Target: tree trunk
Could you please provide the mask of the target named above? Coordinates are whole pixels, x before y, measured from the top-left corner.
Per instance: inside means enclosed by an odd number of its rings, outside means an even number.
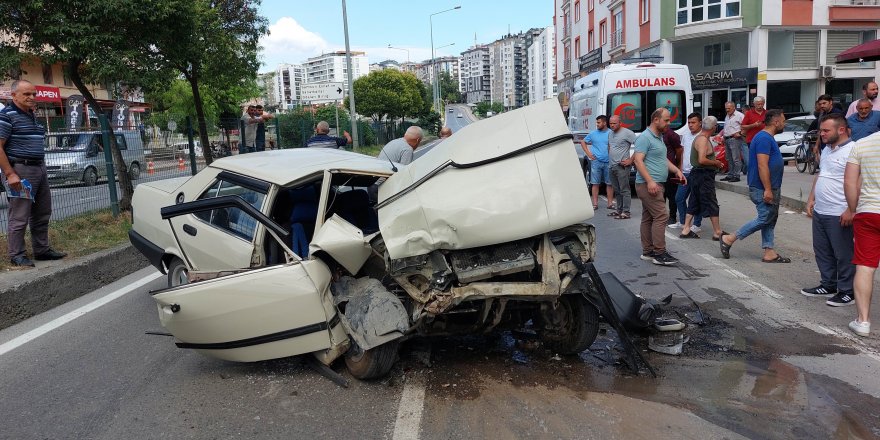
[[[133,187],[128,170],[121,153],[117,145],[112,126],[112,124],[107,124],[110,134],[110,145],[116,176],[120,186],[122,194],[118,202],[121,211],[130,211],[133,194]],[[68,74],[71,80],[96,114],[97,115],[101,113],[100,106],[84,83],[79,73],[79,67],[82,63],[82,59],[72,59],[68,61]],[[88,117],[88,113],[84,111],[86,119]]]
[[[200,142],[202,146],[202,151],[207,165],[210,165],[214,160],[212,151],[209,144],[206,120],[203,105],[198,86],[198,79],[196,75],[186,75],[186,77],[191,86],[197,117],[197,122]]]

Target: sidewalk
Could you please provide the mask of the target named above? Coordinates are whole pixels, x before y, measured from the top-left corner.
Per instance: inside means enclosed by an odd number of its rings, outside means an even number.
[[[799,212],[806,210],[806,202],[812,189],[813,179],[817,176],[804,173],[799,173],[793,165],[790,165],[785,167],[781,192],[781,205]],[[747,180],[744,175],[740,182],[733,183],[720,181],[716,179],[716,188],[726,190],[747,196],[749,195]],[[724,176],[719,174],[719,178]],[[788,162],[793,164],[793,161]]]

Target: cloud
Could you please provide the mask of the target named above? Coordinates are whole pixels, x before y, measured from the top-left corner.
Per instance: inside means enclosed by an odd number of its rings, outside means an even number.
[[[260,42],[262,47],[262,61],[267,68],[272,69],[279,63],[299,63],[310,57],[332,50],[332,46],[321,36],[304,28],[294,19],[290,17],[282,17],[275,23],[269,26],[269,35],[263,37]]]

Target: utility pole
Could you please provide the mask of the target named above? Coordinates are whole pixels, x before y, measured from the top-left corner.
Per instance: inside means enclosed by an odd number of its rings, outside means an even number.
[[[359,142],[357,120],[355,106],[355,97],[353,91],[353,73],[349,40],[347,14],[346,1],[342,0],[342,5],[344,25],[344,33],[346,53],[348,87],[350,102],[351,123],[353,143],[353,148],[356,150],[359,146]]]

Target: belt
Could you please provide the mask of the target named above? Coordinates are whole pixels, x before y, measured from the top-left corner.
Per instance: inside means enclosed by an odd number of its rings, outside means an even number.
[[[22,164],[28,166],[39,166],[44,164],[44,160],[40,159],[25,159],[13,158],[9,157],[8,159],[10,164],[13,165],[18,164]]]

